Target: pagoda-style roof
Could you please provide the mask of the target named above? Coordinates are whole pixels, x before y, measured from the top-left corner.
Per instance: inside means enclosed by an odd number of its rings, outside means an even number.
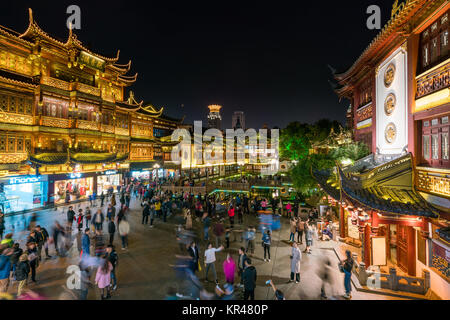
[[[357,170],[344,170],[338,164],[336,168],[338,174],[337,178],[331,170],[313,170],[313,176],[321,187],[331,196],[338,201],[345,200],[349,202],[354,206],[389,214],[420,216],[435,218],[439,216],[440,212],[425,200],[416,190],[413,184],[413,172],[411,153],[389,162],[378,166],[368,171],[361,173],[357,173]],[[339,180],[339,186],[335,183]]]
[[[446,2],[443,0],[407,0],[400,3],[396,0],[393,6],[391,18],[360,56],[346,72],[334,74],[335,79],[339,82],[339,86],[335,90],[340,97],[345,96],[347,91],[352,89],[352,84],[349,82],[352,77],[361,77],[367,75],[389,51],[402,43],[410,33],[422,23],[424,19],[429,17],[430,13],[442,6]]]
[[[52,37],[41,28],[34,19],[32,10],[33,9],[29,8],[29,24],[25,32],[19,35],[19,38],[31,41],[32,43],[36,39],[44,39],[57,47],[64,49],[70,49],[75,48],[81,51],[84,51],[108,63],[116,63],[119,58],[120,50],[117,51],[116,57],[106,57],[93,52],[82,44],[77,38],[75,34],[72,32],[72,28],[69,28],[69,35],[67,40],[65,43]]]

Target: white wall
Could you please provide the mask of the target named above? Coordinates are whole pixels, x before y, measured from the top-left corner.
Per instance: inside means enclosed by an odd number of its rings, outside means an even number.
[[[400,46],[393,54],[380,64],[376,78],[376,144],[381,154],[400,154],[405,146],[408,144],[408,124],[407,120],[408,110],[407,83],[407,52]],[[387,115],[384,108],[385,100],[390,93],[394,94],[396,98],[396,103],[394,111],[391,115]],[[390,122],[395,125],[397,134],[394,143],[387,143],[385,136],[385,129]],[[384,82],[385,72],[390,64],[395,64],[395,76],[391,85],[387,89]]]

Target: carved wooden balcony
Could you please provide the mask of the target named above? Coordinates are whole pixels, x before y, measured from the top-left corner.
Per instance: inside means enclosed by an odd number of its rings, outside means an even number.
[[[424,75],[417,78],[417,84],[416,99],[420,98],[443,89],[450,87],[450,61],[442,66]]]
[[[102,124],[101,127],[101,131],[103,132],[110,133],[114,133],[115,131],[115,129],[113,125],[108,125]]]
[[[77,120],[77,128],[79,129],[92,130],[97,131],[99,130],[99,126],[98,122],[93,121],[81,120]]]
[[[71,126],[71,121],[70,119],[60,118],[50,117],[46,116],[42,116],[41,119],[41,125],[44,126],[52,127],[65,128],[70,128]]]
[[[119,135],[129,136],[129,129],[123,128],[115,127],[115,133]]]
[[[21,152],[23,153],[0,153],[0,163],[3,164],[8,164],[19,163],[26,160],[27,158],[27,153],[25,152]]]
[[[41,84],[42,84],[68,91],[70,90],[70,83],[59,79],[47,76],[42,76],[41,80]]]
[[[422,191],[432,193],[446,197],[450,197],[450,170],[429,168],[417,167],[417,188]]]
[[[29,115],[10,113],[0,112],[0,122],[16,124],[28,125],[32,125],[33,123],[33,116]]]

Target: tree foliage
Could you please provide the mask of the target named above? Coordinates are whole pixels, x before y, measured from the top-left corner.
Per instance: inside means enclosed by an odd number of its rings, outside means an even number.
[[[286,128],[281,131],[280,140],[280,149],[281,157],[287,159],[297,161],[296,165],[292,168],[290,173],[295,187],[300,194],[304,197],[310,197],[317,194],[319,190],[317,183],[311,173],[311,168],[324,169],[335,167],[336,162],[349,161],[353,162],[365,156],[369,153],[368,147],[364,144],[355,142],[342,144],[332,143],[334,147],[323,153],[314,153],[310,152],[314,145],[322,142],[329,138],[332,129],[336,132],[340,131],[340,126],[338,122],[325,119],[312,124],[305,124],[297,122],[290,123]]]

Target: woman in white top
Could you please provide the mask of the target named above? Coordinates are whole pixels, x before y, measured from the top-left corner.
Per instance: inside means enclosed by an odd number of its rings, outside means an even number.
[[[205,281],[208,282],[208,273],[210,268],[211,268],[213,273],[215,282],[217,283],[217,276],[215,268],[215,262],[216,260],[215,253],[220,251],[224,249],[223,245],[218,248],[213,248],[211,243],[208,243],[208,248],[205,252],[205,263],[206,269],[205,273],[206,273],[205,277]]]

